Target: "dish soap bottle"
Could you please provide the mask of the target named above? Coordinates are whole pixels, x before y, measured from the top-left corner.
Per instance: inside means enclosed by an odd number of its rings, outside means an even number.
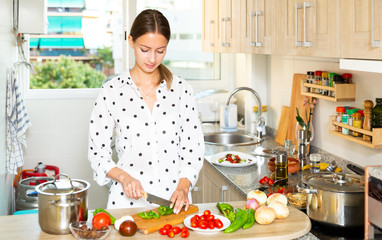
[[[374,128],[382,128],[382,98],[376,98],[376,104],[374,108],[372,109],[371,118],[371,127]]]

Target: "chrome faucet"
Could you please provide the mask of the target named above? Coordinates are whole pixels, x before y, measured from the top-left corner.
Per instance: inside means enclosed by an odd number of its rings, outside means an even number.
[[[262,110],[262,105],[260,96],[259,95],[254,89],[247,87],[240,87],[233,89],[229,94],[226,99],[226,106],[228,106],[233,95],[239,91],[244,90],[251,92],[256,98],[258,103],[258,109],[257,124],[256,128],[257,132],[257,136],[258,140],[262,140],[263,129],[265,124],[265,121],[262,115],[261,108]],[[253,136],[255,135],[254,131],[253,133],[252,131]]]

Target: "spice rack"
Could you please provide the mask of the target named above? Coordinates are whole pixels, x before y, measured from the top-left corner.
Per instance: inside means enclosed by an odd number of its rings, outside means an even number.
[[[382,128],[373,128],[372,131],[367,130],[355,127],[352,126],[347,124],[341,123],[336,121],[336,116],[330,116],[329,119],[329,133],[343,138],[362,145],[375,149],[382,149]],[[348,135],[341,132],[336,131],[337,126],[351,130],[371,137],[371,141],[365,140],[363,140],[363,137],[356,137],[352,135]]]
[[[355,84],[337,84],[333,87],[319,85],[315,84],[308,83],[307,84],[306,79],[302,79],[301,82],[301,95],[303,95],[311,97],[319,98],[335,102],[344,101],[355,101]],[[308,92],[309,88],[327,90],[335,93],[335,97],[328,96],[317,93]]]

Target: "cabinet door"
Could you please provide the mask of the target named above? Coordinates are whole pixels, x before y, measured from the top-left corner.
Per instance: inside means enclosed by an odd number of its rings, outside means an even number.
[[[377,59],[382,59],[382,0],[341,0],[341,58],[348,58]]]
[[[279,50],[281,54],[286,55],[313,56],[330,57],[340,57],[340,0],[313,0],[309,1],[297,0],[278,0],[279,13],[282,20],[280,23],[281,28],[278,32],[278,44],[281,48]]]
[[[275,5],[275,1],[265,0],[241,0],[241,51],[247,53],[270,54],[272,53],[272,36],[274,35],[276,25],[273,20],[275,11],[274,10]]]
[[[240,0],[219,0],[218,7],[219,5],[219,31],[220,33],[218,37],[219,41],[219,45],[220,49],[219,52],[230,53],[235,53],[240,52]]]
[[[202,50],[208,52],[215,52],[219,49],[218,45],[219,39],[218,40],[219,33],[219,29],[218,10],[219,12],[218,5],[218,0],[203,0],[202,3],[203,16],[202,23]]]
[[[191,194],[192,196],[192,202],[193,204],[198,203],[203,203],[203,177],[204,179],[203,173],[203,169],[202,169],[199,174],[199,178],[197,182],[192,190]]]

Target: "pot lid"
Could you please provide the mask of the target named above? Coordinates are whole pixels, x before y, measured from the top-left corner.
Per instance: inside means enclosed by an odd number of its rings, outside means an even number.
[[[36,187],[36,191],[39,193],[47,195],[63,195],[81,192],[87,190],[90,186],[91,185],[87,182],[82,180],[78,180],[69,178],[66,174],[59,174],[55,177],[54,181],[50,181],[39,185]],[[67,178],[65,179],[58,179],[59,176],[64,176]]]
[[[341,192],[351,192],[353,193],[364,192],[364,187],[365,183],[364,180],[364,176],[357,175],[353,174],[339,173],[313,173],[315,174],[310,174],[303,177],[303,182],[313,188],[326,191]]]

